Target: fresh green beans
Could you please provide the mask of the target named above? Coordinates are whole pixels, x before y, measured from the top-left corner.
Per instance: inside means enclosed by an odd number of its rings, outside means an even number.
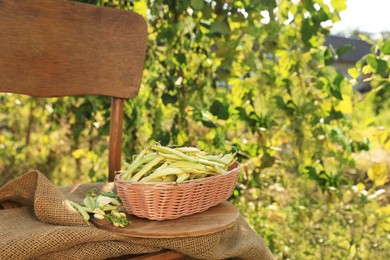
[[[127,168],[121,171],[123,173],[121,177],[124,180],[129,180],[137,182],[180,182],[188,180],[203,178],[224,173],[236,160],[236,153],[232,153],[216,155],[209,154],[195,147],[179,147],[173,148],[154,144],[142,150],[132,163],[125,163]]]
[[[124,210],[122,204],[118,195],[112,192],[103,192],[99,194],[95,194],[95,190],[93,189],[89,191],[81,204],[68,200],[67,202],[79,212],[85,221],[89,224],[90,216],[89,214],[93,214],[93,217],[100,219],[106,219],[110,222],[117,227],[124,227],[130,223],[123,212]]]
[[[81,205],[69,200],[68,199],[68,203],[81,214],[84,220],[89,224],[89,222],[88,222],[90,218],[90,217],[87,211],[87,208],[82,206]]]

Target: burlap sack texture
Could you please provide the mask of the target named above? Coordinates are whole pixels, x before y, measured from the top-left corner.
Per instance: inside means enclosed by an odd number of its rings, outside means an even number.
[[[114,190],[114,183],[98,183],[58,187],[54,186],[46,177],[37,171],[30,171],[0,188],[0,259],[102,259],[130,254],[138,254],[156,252],[165,249],[171,249],[198,259],[225,259],[232,258],[253,260],[258,259],[273,259],[272,255],[262,239],[248,225],[243,218],[240,218],[236,225],[226,230],[209,235],[196,237],[168,239],[152,239],[127,237],[96,228],[92,225],[87,225],[79,214],[64,200],[68,199],[78,202],[82,201],[87,191],[94,187],[98,188],[97,192]]]

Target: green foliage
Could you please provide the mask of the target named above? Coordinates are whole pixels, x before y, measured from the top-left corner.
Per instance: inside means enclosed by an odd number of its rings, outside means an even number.
[[[390,227],[390,205],[383,206],[386,200],[384,195],[374,190],[365,190],[363,183],[350,187],[344,186],[325,193],[319,192],[315,183],[289,174],[268,169],[260,175],[261,189],[244,189],[241,195],[235,199],[234,203],[242,208],[242,213],[252,224],[254,228],[267,242],[270,248],[279,259],[387,259],[389,255],[388,249],[390,245],[389,231]],[[290,179],[295,179],[292,183]]]
[[[78,97],[43,99],[17,95],[1,95],[0,114],[2,118],[0,128],[0,155],[2,159],[0,166],[1,170],[4,174],[0,182],[2,184],[14,177],[23,173],[31,168],[38,169],[58,184],[72,183],[76,181],[105,180],[106,171],[102,170],[107,168],[107,138],[109,126],[107,120],[109,116],[110,100],[99,97]],[[21,115],[16,117],[11,115]]]
[[[368,54],[363,58],[356,64],[356,68],[351,69],[351,73],[354,78],[363,78],[365,82],[368,82],[374,91],[374,110],[377,116],[382,110],[390,108],[389,100],[390,96],[390,38],[384,41],[379,40],[375,43],[371,42],[372,46],[372,53]],[[365,36],[361,37],[368,40]]]
[[[125,103],[123,147],[124,159],[128,160],[150,142],[160,141],[162,145],[172,144],[197,146],[201,149],[223,151],[236,147],[244,170],[232,200],[280,258],[369,258],[384,259],[390,257],[385,249],[389,244],[389,210],[380,196],[373,196],[386,173],[383,167],[371,167],[369,178],[354,159],[354,154],[369,150],[378,143],[389,150],[390,146],[386,138],[376,143],[375,135],[364,132],[372,126],[370,119],[355,115],[357,98],[352,91],[352,83],[329,66],[341,55],[352,47],[346,46],[335,51],[322,45],[329,30],[325,25],[338,20],[338,13],[347,7],[344,0],[331,0],[332,8],[318,0],[290,1],[286,0],[250,1],[176,1],[172,0],[134,1],[98,0],[84,2],[135,11],[143,15],[147,21],[149,38],[147,56],[141,89],[138,97]],[[105,180],[107,173],[107,143],[110,99],[102,97],[76,97],[60,99],[37,99],[8,94],[0,96],[0,142],[1,170],[4,174],[1,184],[33,167],[37,168],[57,184]],[[389,54],[390,42],[385,41],[350,72],[356,79],[361,72],[370,76],[378,98],[385,97],[380,91],[388,92]],[[387,103],[383,102],[384,108],[376,109],[378,113],[387,109]]]

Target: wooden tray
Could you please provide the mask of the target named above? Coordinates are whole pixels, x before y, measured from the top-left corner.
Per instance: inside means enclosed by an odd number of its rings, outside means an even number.
[[[229,202],[222,202],[216,206],[200,213],[171,220],[156,221],[140,218],[133,215],[128,215],[128,219],[133,223],[124,228],[115,227],[105,219],[101,220],[92,217],[91,221],[96,227],[116,233],[133,237],[152,238],[167,238],[188,237],[205,235],[224,230],[234,225],[239,216],[239,210]]]

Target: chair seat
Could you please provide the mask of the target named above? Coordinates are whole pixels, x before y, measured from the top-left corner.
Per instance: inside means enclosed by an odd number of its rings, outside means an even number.
[[[224,202],[203,212],[188,216],[182,217],[177,219],[160,221],[156,221],[140,218],[133,215],[128,215],[128,219],[133,223],[124,228],[115,227],[106,221],[92,218],[92,223],[99,228],[101,228],[116,233],[132,237],[151,238],[171,238],[186,237],[206,235],[221,231],[231,227],[235,224],[239,217],[239,210],[229,202]],[[152,260],[189,260],[194,258],[187,256],[175,251],[166,250],[161,252],[146,254],[138,256],[124,256],[114,259],[130,259],[141,260],[145,259]]]
[[[173,238],[199,236],[206,235],[221,231],[231,227],[235,224],[239,217],[239,210],[229,202],[223,202],[203,212],[171,220],[155,221],[137,217],[133,215],[128,215],[128,219],[133,223],[124,228],[116,227],[104,220],[92,218],[92,223],[99,228],[123,235],[132,237],[151,238]]]

